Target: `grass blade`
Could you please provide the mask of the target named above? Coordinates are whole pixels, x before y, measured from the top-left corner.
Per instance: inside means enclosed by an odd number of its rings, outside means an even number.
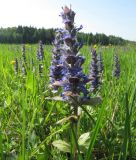
[[[90,160],[92,157],[92,151],[97,137],[98,133],[100,127],[102,122],[102,118],[104,111],[104,106],[103,106],[100,111],[99,116],[98,114],[98,119],[95,126],[94,131],[91,138],[88,150],[86,156],[86,160]]]

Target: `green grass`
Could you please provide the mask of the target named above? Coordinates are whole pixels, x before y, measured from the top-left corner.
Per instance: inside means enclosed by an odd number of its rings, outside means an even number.
[[[78,150],[83,150],[77,158],[88,160],[98,158],[96,159],[110,160],[119,159],[124,160],[128,158],[132,159],[136,157],[136,120],[135,116],[136,112],[136,88],[135,90],[136,82],[136,46],[120,46],[116,47],[112,46],[105,47],[101,47],[101,49],[104,61],[104,67],[103,82],[100,91],[96,94],[102,96],[102,103],[95,107],[89,106],[85,108],[79,120],[78,131],[78,137],[85,133],[90,132],[90,136],[86,143],[88,147],[86,149],[79,146],[75,140],[75,133],[71,131],[70,120],[62,124],[55,124],[60,120],[70,115],[70,109],[68,105],[62,102],[47,101],[45,98],[53,95],[48,86],[49,84],[49,72],[52,46],[44,46],[44,52],[45,58],[43,62],[44,69],[42,74],[38,74],[38,63],[36,59],[36,51],[37,45],[26,45],[26,51],[28,67],[27,72],[28,73],[26,77],[20,72],[17,76],[14,72],[14,65],[10,63],[16,58],[21,58],[21,45],[0,45],[0,155],[2,160],[17,160],[15,159],[24,160],[31,159],[44,160],[48,159],[57,160],[64,160],[68,159],[68,154],[59,150],[55,147],[53,147],[52,142],[59,139],[67,142],[72,148],[71,144],[76,143]],[[119,55],[121,66],[121,75],[118,80],[112,77],[112,73],[113,55],[116,51]],[[90,61],[91,59],[90,50],[90,46],[84,46],[81,50],[81,54],[86,57],[86,61],[83,66],[85,74],[89,74]],[[34,60],[35,72],[32,72],[32,68],[30,63],[32,56]]]

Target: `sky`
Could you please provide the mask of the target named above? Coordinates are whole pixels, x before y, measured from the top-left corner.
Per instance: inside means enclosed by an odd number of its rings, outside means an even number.
[[[63,12],[61,7],[66,5],[68,6],[72,5],[72,10],[76,11],[75,21],[75,25],[78,26],[82,24],[84,28],[83,27],[82,31],[88,33],[92,32],[93,34],[98,33],[103,33],[107,35],[113,35],[121,37],[125,39],[136,41],[136,0],[0,0],[0,27],[11,27],[20,25],[27,26],[31,26],[39,28],[52,28],[63,27],[62,20],[59,16],[60,12]]]

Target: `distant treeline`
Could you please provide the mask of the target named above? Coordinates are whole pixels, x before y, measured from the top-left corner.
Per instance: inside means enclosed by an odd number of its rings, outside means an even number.
[[[23,26],[20,26],[16,27],[0,28],[0,43],[36,43],[40,40],[42,40],[43,43],[48,44],[52,44],[53,41],[55,36],[55,29],[45,29],[43,28],[39,29],[32,27]],[[95,35],[91,33],[85,33],[81,32],[79,33],[78,34],[78,39],[79,41],[83,41],[85,44],[89,44],[89,45],[93,44],[110,45],[108,44],[117,45],[124,45],[126,42],[127,41],[119,37],[111,36],[106,36],[105,34],[101,34],[97,33]]]

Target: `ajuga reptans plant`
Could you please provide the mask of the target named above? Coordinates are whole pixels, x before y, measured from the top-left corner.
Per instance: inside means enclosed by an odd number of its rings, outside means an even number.
[[[52,100],[56,100],[63,101],[69,104],[69,109],[71,110],[71,114],[67,119],[71,119],[69,117],[74,117],[71,121],[72,132],[74,136],[75,140],[72,145],[74,149],[72,151],[69,147],[70,154],[72,154],[74,159],[76,160],[78,156],[79,150],[77,146],[78,135],[77,130],[78,132],[78,119],[80,116],[79,112],[78,112],[80,107],[82,108],[83,105],[94,105],[98,104],[101,100],[99,96],[94,98],[90,97],[90,90],[87,90],[87,86],[86,85],[91,79],[83,73],[82,66],[83,65],[85,61],[85,57],[81,56],[79,51],[81,47],[82,49],[83,43],[77,41],[77,35],[78,31],[82,29],[82,25],[78,28],[74,26],[74,24],[75,12],[71,9],[66,6],[63,8],[63,11],[60,16],[61,16],[64,24],[64,29],[61,29],[57,30],[55,39],[52,60],[51,65],[50,80],[51,84],[55,89],[60,87],[61,89],[61,93],[58,92],[59,96],[50,98],[51,97],[49,97],[45,99]],[[52,144],[57,147],[57,142],[56,141]]]
[[[22,44],[22,56],[20,60],[20,65],[22,72],[23,75],[26,75],[27,73],[27,66],[26,53],[25,44]]]
[[[100,76],[102,76],[104,69],[104,67],[102,53],[101,52],[97,55],[97,59],[98,63],[97,61],[98,65],[98,71]]]
[[[50,81],[52,89],[57,91],[60,85],[61,80],[62,82],[63,72],[62,56],[62,54],[63,40],[61,31],[59,28],[56,32],[55,37],[55,39],[53,43],[54,47],[52,51],[52,58],[50,70]]]
[[[44,55],[43,44],[41,40],[40,39],[39,44],[37,51],[37,59],[39,62],[39,73],[42,73],[43,71],[43,63]]]
[[[26,57],[26,53],[25,44],[22,44],[22,56],[24,64],[27,65]]]
[[[18,66],[18,60],[19,59],[15,58],[15,67],[14,65],[15,74],[18,74],[19,67]]]
[[[113,77],[119,78],[120,76],[120,65],[119,58],[117,54],[115,54],[114,57],[113,72]]]
[[[99,70],[98,66],[99,68],[98,63],[99,63],[96,51],[95,49],[92,49],[91,53],[92,53],[91,65],[90,68],[91,68],[90,77],[91,81],[89,82],[91,82],[91,86],[90,91],[92,92],[96,92],[97,91],[100,84],[100,76],[99,72],[100,74]]]

